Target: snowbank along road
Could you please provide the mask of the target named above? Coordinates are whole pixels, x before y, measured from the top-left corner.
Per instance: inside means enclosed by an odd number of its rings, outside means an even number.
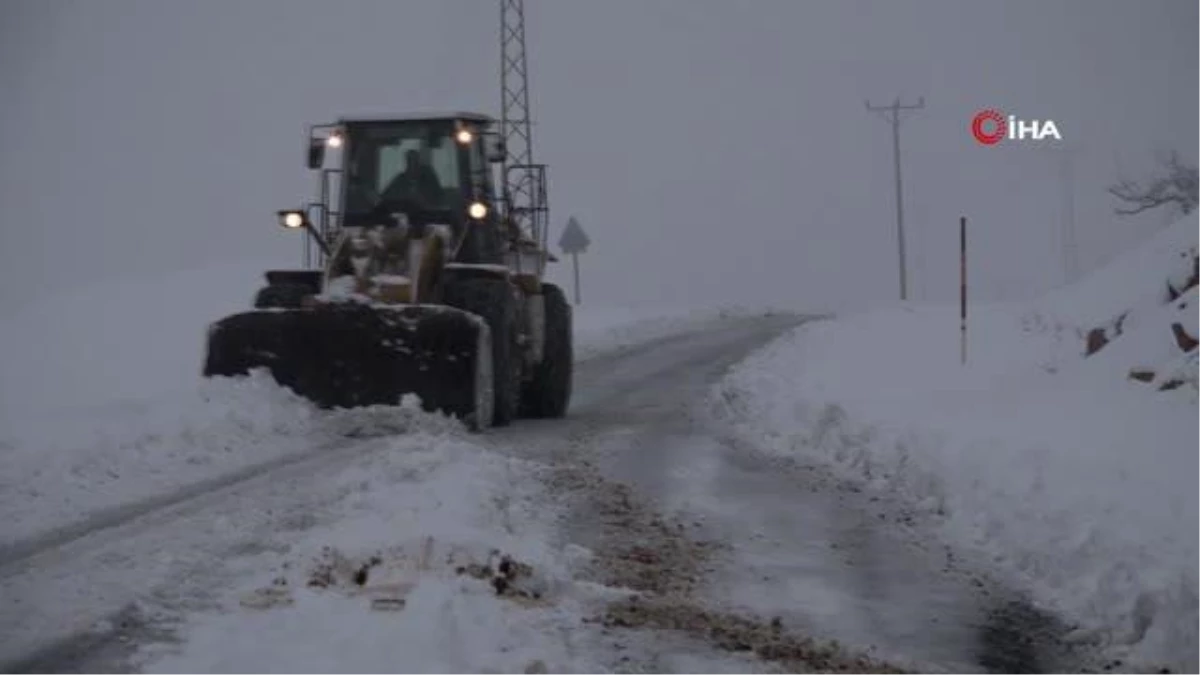
[[[338,441],[298,447],[294,453],[163,496],[104,510],[70,525],[10,543],[0,553],[0,661],[7,671],[336,669],[340,670],[511,669],[592,670],[1032,670],[1071,667],[1076,663],[1057,638],[1060,627],[956,558],[906,520],[905,505],[866,496],[818,467],[764,455],[726,431],[704,408],[710,387],[732,364],[804,319],[787,315],[717,320],[698,329],[591,356],[577,366],[576,395],[567,420],[525,422],[482,436],[467,436],[452,423],[409,410],[372,411]],[[456,523],[482,519],[464,505],[446,504],[432,487],[397,488],[386,476],[435,484],[446,455],[483,465],[472,477],[483,491],[494,474],[512,477],[512,490],[479,501],[502,515],[497,527],[514,547],[524,513],[542,541],[523,552],[532,566],[556,567],[552,555],[538,560],[537,550],[576,552],[576,563],[559,565],[519,617],[497,613],[509,634],[483,640],[469,625],[486,623],[492,609],[463,582],[437,582],[468,599],[438,596],[436,611],[447,615],[453,626],[419,613],[426,597],[415,590],[398,616],[416,616],[423,630],[448,631],[456,637],[437,661],[440,636],[406,636],[387,612],[359,612],[346,629],[307,635],[303,611],[342,616],[348,596],[330,605],[312,605],[312,587],[336,586],[338,564],[355,566],[337,551],[338,543],[361,545],[364,536],[381,550],[406,521],[379,509],[409,509],[415,522],[434,500],[448,526],[427,532],[421,570],[441,555],[439,540],[454,540]],[[288,577],[299,566],[282,562],[273,593],[258,593],[255,609],[228,606],[228,590],[263,572],[264,561],[295,560],[316,532],[329,544],[319,551],[340,561],[305,583]],[[350,575],[360,584],[388,563],[373,555]],[[515,574],[491,578],[488,595],[514,594]],[[467,577],[493,574],[491,566],[463,565]],[[471,653],[461,640],[489,643]],[[533,507],[508,507],[507,501],[527,500]],[[264,610],[293,613],[262,620]],[[510,463],[479,459],[479,450]],[[452,472],[442,482],[462,483]]]

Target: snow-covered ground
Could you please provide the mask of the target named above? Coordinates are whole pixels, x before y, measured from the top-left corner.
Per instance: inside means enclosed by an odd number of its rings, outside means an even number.
[[[308,528],[272,533],[260,554],[233,559],[215,609],[189,616],[180,630],[185,642],[151,644],[135,657],[146,672],[525,672],[538,663],[554,671],[595,671],[601,666],[586,660],[568,632],[595,603],[615,593],[570,581],[574,568],[590,554],[580,547],[551,548],[554,513],[541,507],[539,466],[481,449],[456,425],[444,425],[412,408],[416,424],[384,451],[365,453],[312,487],[318,492],[306,499]],[[497,594],[496,578],[509,585]],[[512,568],[501,565],[508,556]]]
[[[1196,349],[1186,353],[1174,337],[1172,323],[1197,336],[1196,287],[1172,300],[1168,285],[1181,290],[1194,271],[1198,224],[1194,216],[1162,232],[1144,246],[1080,281],[1033,303],[970,307],[968,364],[960,365],[958,307],[909,306],[808,324],[742,363],[713,391],[712,408],[757,447],[824,460],[873,489],[899,495],[918,507],[949,539],[979,556],[997,575],[1079,626],[1071,637],[1099,645],[1105,655],[1151,666],[1164,664],[1193,673],[1197,667],[1198,467]],[[1088,332],[1107,326],[1108,345],[1086,357]],[[1147,382],[1130,379],[1130,371],[1152,371]]]
[[[0,456],[6,469],[0,474],[0,509],[7,515],[0,531],[0,547],[62,526],[102,509],[170,493],[182,486],[316,450],[340,437],[362,417],[323,413],[265,379],[204,381],[200,375],[207,324],[214,319],[247,308],[269,263],[254,261],[180,272],[167,278],[96,284],[34,304],[0,321]],[[693,329],[718,317],[720,310],[580,308],[576,309],[577,358],[583,359],[631,344]]]
[[[185,643],[153,646],[137,655],[138,665],[150,671],[393,671],[399,654],[405,671],[445,672],[550,670],[592,672],[606,668],[589,658],[579,619],[624,593],[572,580],[574,565],[590,556],[579,547],[551,548],[557,513],[541,499],[540,467],[489,451],[454,421],[407,406],[323,412],[260,374],[247,378],[205,380],[199,374],[208,322],[247,307],[266,264],[255,262],[184,272],[162,279],[100,284],[51,298],[0,320],[0,496],[0,552],[20,557],[27,546],[125,517],[133,510],[206,490],[296,461],[336,467],[335,472],[309,480],[299,494],[285,484],[280,497],[263,494],[254,509],[276,500],[305,527],[251,530],[250,519],[231,514],[220,538],[253,540],[257,554],[231,557],[215,583],[214,611],[183,616]],[[576,308],[576,357],[580,360],[697,328],[722,317],[722,310],[584,308]],[[524,565],[512,573],[513,589],[497,595],[494,585],[499,561],[494,550]],[[136,583],[107,568],[71,581],[114,589]],[[149,556],[190,559],[203,537],[198,533]],[[26,590],[41,603],[56,603],[58,595]],[[376,557],[365,584],[355,583],[356,574]],[[350,462],[324,462],[331,451]],[[144,612],[159,612],[151,599]]]

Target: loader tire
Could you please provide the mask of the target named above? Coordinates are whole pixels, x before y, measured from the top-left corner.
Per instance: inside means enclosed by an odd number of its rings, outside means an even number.
[[[446,304],[479,316],[486,322],[491,331],[492,345],[492,366],[494,386],[494,405],[492,413],[493,426],[505,426],[515,419],[519,411],[521,388],[521,356],[518,338],[520,306],[518,292],[507,280],[487,278],[469,278],[454,281],[443,288]]]
[[[302,307],[303,299],[312,294],[312,289],[302,284],[285,283],[267,285],[258,291],[253,304],[256,309],[279,308],[293,309]]]
[[[536,365],[522,395],[522,415],[535,418],[562,418],[568,409],[571,393],[573,369],[573,347],[572,310],[562,290],[553,284],[543,283],[542,288],[545,311],[545,341],[542,362]]]
[[[475,366],[473,371],[474,379],[472,386],[472,410],[461,418],[469,430],[476,433],[483,433],[494,424],[494,379],[490,331],[486,325],[480,329],[476,351]]]

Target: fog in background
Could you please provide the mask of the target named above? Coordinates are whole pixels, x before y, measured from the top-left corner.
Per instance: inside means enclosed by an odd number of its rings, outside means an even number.
[[[554,241],[569,214],[579,218],[594,243],[582,260],[585,303],[705,305],[722,302],[767,302],[814,309],[858,309],[896,301],[897,275],[890,128],[863,105],[925,96],[926,108],[907,118],[902,133],[912,296],[947,301],[957,294],[957,218],[970,217],[972,293],[982,299],[1029,297],[1064,282],[1059,235],[1064,191],[1058,153],[1026,144],[979,147],[967,128],[976,110],[991,106],[1023,118],[1054,119],[1075,157],[1078,259],[1086,271],[1162,227],[1165,214],[1118,220],[1103,188],[1123,174],[1136,178],[1152,165],[1155,150],[1177,149],[1194,161],[1197,147],[1197,3],[1187,0],[1022,2],[790,0],[527,0],[536,159],[549,163]],[[315,1],[311,0],[0,0],[0,317],[54,292],[105,280],[146,278],[235,259],[298,264],[301,240],[274,225],[274,210],[299,205],[311,196],[312,178],[302,164],[306,125],[358,112],[468,109],[498,114],[498,4],[482,0]]]

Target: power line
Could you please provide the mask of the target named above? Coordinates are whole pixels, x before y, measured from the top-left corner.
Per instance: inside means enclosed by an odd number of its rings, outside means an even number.
[[[903,111],[915,110],[924,108],[924,100],[922,96],[915,105],[908,105],[902,104],[898,96],[892,104],[885,106],[872,106],[869,101],[865,101],[867,111],[878,112],[892,125],[894,161],[896,216],[899,260],[900,294],[902,302],[907,300],[907,276],[902,187],[902,178],[900,154],[900,125]]]

